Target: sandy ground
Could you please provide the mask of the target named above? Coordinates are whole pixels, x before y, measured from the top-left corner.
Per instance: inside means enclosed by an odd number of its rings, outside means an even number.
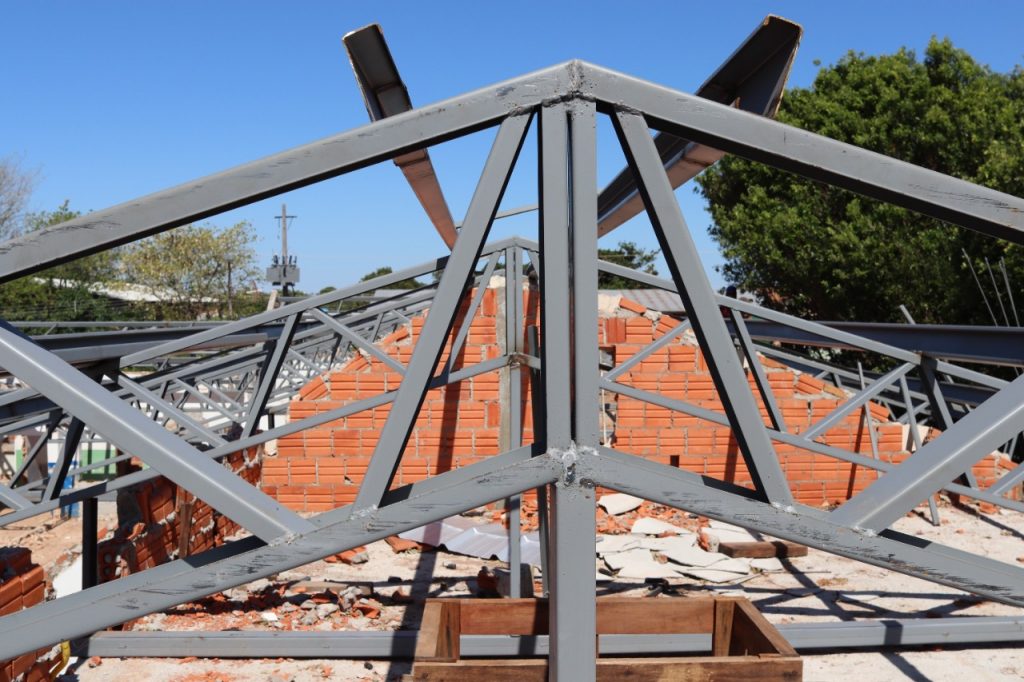
[[[1024,615],[1024,610],[982,600],[953,589],[812,550],[808,556],[787,561],[782,571],[763,573],[740,584],[700,585],[684,578],[669,580],[657,598],[680,598],[704,593],[743,594],[752,600],[771,622],[780,623],[861,619],[999,615]],[[213,603],[227,605],[197,620],[195,607],[182,607],[140,621],[134,629],[270,629],[259,613],[282,602],[278,597],[302,596],[304,581],[328,582],[372,587],[373,594],[369,601],[380,606],[379,618],[350,617],[338,612],[317,625],[315,629],[418,629],[419,609],[402,604],[406,597],[469,595],[476,590],[475,575],[482,566],[497,567],[501,564],[440,552],[395,552],[383,541],[368,547],[369,561],[358,565],[317,563],[277,576],[277,592],[260,591],[257,599],[242,591],[229,591]],[[182,682],[261,680],[272,682],[323,680],[397,680],[411,668],[407,662],[318,660],[221,660],[105,659],[95,668],[82,661],[61,680],[137,682],[146,678]],[[1024,646],[913,650],[804,655],[805,681],[858,680],[948,680],[957,682],[1024,679]],[[962,547],[1013,564],[1024,563],[1024,515],[1006,512],[987,517],[944,506],[942,526],[934,527],[917,514],[899,521],[897,529],[945,544]],[[652,596],[650,585],[613,581],[599,585],[599,592]]]

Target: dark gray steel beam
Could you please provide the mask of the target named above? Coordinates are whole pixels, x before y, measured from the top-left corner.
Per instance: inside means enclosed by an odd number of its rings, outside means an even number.
[[[356,80],[364,99],[371,122],[413,110],[407,89],[401,78],[379,25],[372,24],[345,35],[343,39]],[[402,172],[438,233],[449,248],[453,248],[458,235],[450,210],[444,197],[427,150],[421,149],[395,157],[394,162]]]
[[[370,632],[346,631],[311,632],[235,631],[211,632],[173,632],[109,631],[91,635],[76,652],[79,656],[126,657],[279,658],[413,659],[418,631]],[[805,623],[782,623],[774,625],[793,647],[807,655],[830,650],[853,648],[860,649],[1002,643],[1011,644],[1024,642],[1024,618],[1013,616],[918,618]],[[705,653],[711,651],[711,635],[626,635],[599,635],[598,651],[605,655]],[[466,657],[495,657],[544,656],[549,654],[549,636],[461,635],[460,654]]]
[[[1005,365],[1024,366],[1024,328],[956,325],[934,325],[846,322],[818,322],[824,326],[913,352],[922,353],[955,361]],[[844,347],[833,340],[779,323],[763,320],[748,320],[747,325],[753,338],[762,341],[775,341],[809,346]]]
[[[588,64],[581,64],[586,90],[597,99],[603,110],[613,112],[619,102],[641,112],[653,128],[693,140],[730,153],[796,173],[992,236],[1024,244],[1024,199],[990,189],[723,105]]]
[[[14,374],[96,431],[101,433],[123,451],[134,454],[165,476],[252,532],[268,541],[310,528],[308,522],[259,491],[215,462],[206,457],[70,366],[7,328],[0,326],[0,358],[6,370]]]
[[[242,430],[241,437],[247,437],[252,435],[258,427],[260,419],[267,406],[271,393],[277,382],[287,355],[288,350],[293,341],[301,314],[297,313],[290,316],[285,320],[281,335],[274,341],[274,345],[262,367],[258,386],[252,398],[249,411],[245,416],[245,422]]]
[[[766,117],[774,117],[781,101],[783,91],[802,33],[800,26],[780,17],[769,15],[696,92],[696,96]],[[677,188],[723,157],[725,152],[667,133],[657,133],[655,143],[672,187]],[[598,215],[599,235],[603,236],[642,211],[644,206],[629,168],[620,172],[598,196]]]

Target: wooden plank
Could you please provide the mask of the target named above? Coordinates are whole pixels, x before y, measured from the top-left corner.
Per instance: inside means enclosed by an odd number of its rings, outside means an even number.
[[[666,598],[650,599],[623,597],[608,597],[597,600],[597,630],[599,634],[685,634],[711,632],[713,624],[713,601],[708,599]],[[500,600],[453,600],[461,603],[461,626],[463,634],[504,634],[513,635],[548,634],[548,604],[544,599],[504,599]]]
[[[732,628],[736,601],[724,598],[716,598],[714,602],[714,624],[712,632],[712,655],[716,657],[723,656],[728,656],[732,637]]]
[[[742,679],[757,680],[761,682],[799,682],[802,678],[802,663],[801,659],[744,657],[726,658],[698,657],[673,657],[669,658],[624,658],[602,659],[597,662],[597,681],[602,682],[615,682],[628,679],[633,682],[731,682]],[[416,682],[479,682],[483,680],[490,682],[546,682],[548,665],[545,659],[523,659],[519,660],[466,660],[455,663],[416,663],[412,676]]]
[[[425,605],[414,656],[416,661],[456,662],[460,659],[460,606],[456,600],[434,601],[430,600]]]
[[[734,633],[737,625],[742,622],[749,623],[751,628],[763,638],[763,643],[755,653],[776,653],[783,656],[797,656],[797,652],[775,627],[767,621],[754,604],[744,599],[738,599],[736,603],[736,608],[733,614],[732,628]]]
[[[809,549],[805,546],[794,542],[779,540],[772,541],[730,542],[719,542],[718,551],[730,557],[749,558],[789,558],[806,556]]]

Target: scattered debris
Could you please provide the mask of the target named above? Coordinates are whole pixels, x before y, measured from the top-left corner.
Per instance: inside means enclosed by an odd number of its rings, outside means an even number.
[[[644,499],[622,493],[617,493],[602,496],[597,504],[604,509],[608,514],[615,515],[619,515],[639,508],[643,502]]]

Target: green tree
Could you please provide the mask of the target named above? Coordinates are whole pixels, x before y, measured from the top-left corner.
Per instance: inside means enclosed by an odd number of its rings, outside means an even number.
[[[108,319],[118,316],[120,312],[115,304],[102,293],[102,285],[115,279],[118,266],[118,249],[101,252],[63,264],[0,286],[0,309],[4,318],[10,320],[69,321],[90,321]],[[57,210],[29,214],[24,218],[23,229],[30,232],[61,223],[76,217],[81,213],[70,209],[66,200]]]
[[[615,249],[599,249],[598,255],[600,259],[638,271],[654,275],[658,274],[653,264],[659,254],[658,250],[648,251],[641,248],[634,242],[620,242]],[[633,280],[603,272],[599,272],[599,288],[610,289],[623,289],[643,288],[647,286]]]
[[[704,173],[697,181],[714,220],[710,232],[723,249],[725,278],[791,313],[823,319],[898,320],[898,304],[906,304],[918,322],[992,324],[960,249],[966,250],[976,268],[987,258],[994,263],[1005,257],[1015,300],[1023,302],[1024,260],[1022,248],[731,155]],[[922,62],[908,48],[883,57],[849,53],[836,64],[821,70],[810,88],[788,90],[777,118],[782,122],[1018,196],[1024,196],[1024,73],[1019,66],[1009,74],[995,73],[947,40],[931,39]],[[989,282],[987,296],[995,295]]]
[[[228,275],[231,274],[232,302],[246,303],[242,309],[259,308],[262,299],[250,301],[246,293],[261,276],[256,260],[254,245],[256,237],[252,226],[245,221],[227,228],[220,228],[209,225],[189,225],[164,232],[125,246],[121,259],[123,286],[150,294],[160,300],[147,305],[152,314],[161,319],[198,319],[208,317],[226,317],[228,312]],[[232,310],[236,318],[243,310]]]
[[[414,278],[411,278],[389,285],[387,289],[417,289],[425,285]],[[379,277],[393,273],[393,269],[389,266],[382,266],[364,275],[360,280],[364,282]]]

